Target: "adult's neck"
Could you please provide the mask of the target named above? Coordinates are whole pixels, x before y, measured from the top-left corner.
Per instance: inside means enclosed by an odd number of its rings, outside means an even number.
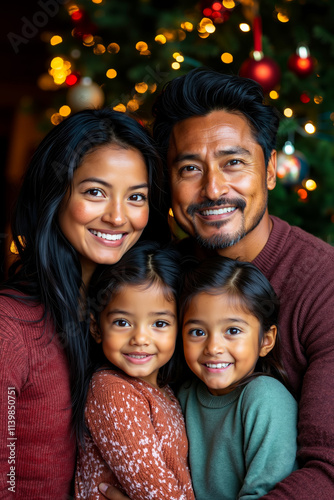
[[[88,287],[91,278],[97,266],[97,264],[85,259],[81,256],[80,259],[82,270],[82,281],[86,288]]]

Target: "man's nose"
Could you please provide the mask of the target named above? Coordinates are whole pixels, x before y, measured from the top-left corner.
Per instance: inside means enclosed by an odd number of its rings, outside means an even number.
[[[203,176],[202,195],[204,197],[211,200],[217,200],[228,193],[229,187],[224,174],[220,168],[217,167],[213,168],[209,168],[205,176]]]

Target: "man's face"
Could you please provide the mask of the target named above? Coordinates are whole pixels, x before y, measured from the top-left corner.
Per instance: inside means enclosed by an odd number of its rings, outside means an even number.
[[[169,144],[168,159],[173,210],[176,220],[185,232],[194,237],[205,247],[218,250],[234,246],[248,234],[261,236],[264,224],[268,228],[267,190],[275,188],[276,176],[276,156],[273,152],[266,171],[262,148],[255,140],[248,122],[242,115],[219,110],[204,116],[192,117],[176,124],[173,128]]]

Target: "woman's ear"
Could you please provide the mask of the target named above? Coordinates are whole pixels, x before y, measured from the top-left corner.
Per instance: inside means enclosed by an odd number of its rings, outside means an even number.
[[[275,344],[276,340],[277,333],[277,329],[276,325],[272,325],[268,331],[264,333],[264,335],[262,340],[260,349],[259,356],[263,357],[267,355],[273,348]]]
[[[90,332],[92,336],[97,343],[101,343],[102,341],[102,336],[98,325],[96,321],[96,320],[92,314],[90,314],[90,320],[91,318],[90,325]]]

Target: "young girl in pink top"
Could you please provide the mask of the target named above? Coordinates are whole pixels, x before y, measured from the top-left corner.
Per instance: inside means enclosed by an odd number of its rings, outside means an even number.
[[[91,314],[91,332],[93,340],[91,372],[94,372],[89,385],[85,411],[85,423],[87,431],[79,451],[75,483],[76,499],[102,499],[97,486],[103,481],[119,488],[131,498],[138,500],[155,499],[194,500],[187,460],[188,446],[182,413],[178,402],[168,384],[176,374],[177,359],[175,349],[177,334],[177,297],[181,269],[178,262],[178,253],[171,249],[161,249],[154,243],[146,243],[133,248],[115,265],[103,268],[93,277],[89,296],[93,298],[90,304]]]

